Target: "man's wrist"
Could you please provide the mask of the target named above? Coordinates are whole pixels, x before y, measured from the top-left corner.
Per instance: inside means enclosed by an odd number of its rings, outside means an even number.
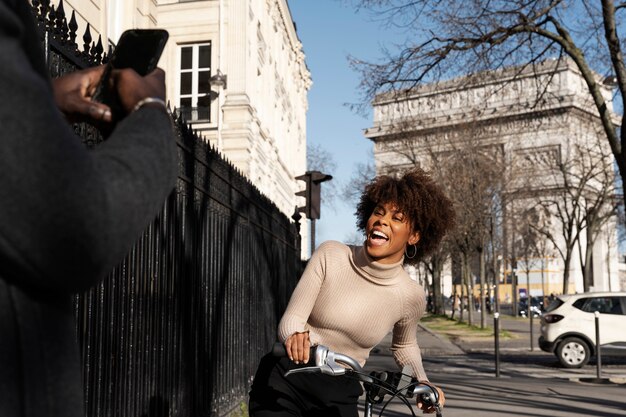
[[[156,97],[146,97],[136,103],[131,112],[132,113],[144,107],[148,107],[161,109],[167,112],[168,110],[167,105],[163,99]]]

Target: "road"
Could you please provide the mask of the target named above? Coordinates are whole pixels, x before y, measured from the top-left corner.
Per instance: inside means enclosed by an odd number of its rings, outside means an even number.
[[[422,327],[418,332],[418,340],[422,348],[425,368],[432,382],[442,387],[446,395],[445,417],[546,416],[562,417],[595,416],[609,417],[626,416],[626,358],[603,358],[602,383],[587,383],[585,379],[595,379],[597,372],[595,361],[581,369],[562,369],[553,354],[542,352],[536,346],[534,351],[530,352],[529,321],[503,317],[501,324],[508,331],[517,333],[518,338],[503,342],[500,358],[500,377],[495,376],[495,359],[493,342],[488,343],[469,340],[456,345]],[[373,351],[365,369],[396,369],[389,347],[390,341],[389,336]],[[411,416],[406,406],[399,402],[395,402],[384,415],[392,417]]]

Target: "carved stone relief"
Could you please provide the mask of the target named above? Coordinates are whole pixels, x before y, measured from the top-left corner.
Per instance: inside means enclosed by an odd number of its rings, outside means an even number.
[[[515,168],[521,173],[526,172],[530,174],[540,171],[550,170],[558,167],[561,161],[561,154],[560,145],[550,145],[537,148],[515,149],[512,157]]]

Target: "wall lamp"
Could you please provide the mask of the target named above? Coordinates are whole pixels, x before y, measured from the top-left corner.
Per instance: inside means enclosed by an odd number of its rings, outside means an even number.
[[[226,89],[227,85],[227,76],[222,73],[220,69],[217,69],[216,74],[212,76],[209,80],[210,85],[215,87],[219,89],[220,88]]]

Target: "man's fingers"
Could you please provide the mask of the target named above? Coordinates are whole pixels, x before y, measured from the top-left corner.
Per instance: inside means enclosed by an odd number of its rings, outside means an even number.
[[[128,114],[131,112],[139,101],[147,97],[165,98],[165,84],[164,80],[165,76],[164,71],[157,69],[143,78],[133,70],[128,69],[117,69],[112,71],[112,78],[121,104]]]
[[[160,68],[156,68],[155,70],[150,73],[145,77],[149,78],[153,78],[159,83],[165,83],[165,71]]]
[[[106,122],[112,122],[112,116],[111,112],[109,108],[105,106],[100,106],[93,104],[89,106],[89,114],[94,120],[98,120]]]

